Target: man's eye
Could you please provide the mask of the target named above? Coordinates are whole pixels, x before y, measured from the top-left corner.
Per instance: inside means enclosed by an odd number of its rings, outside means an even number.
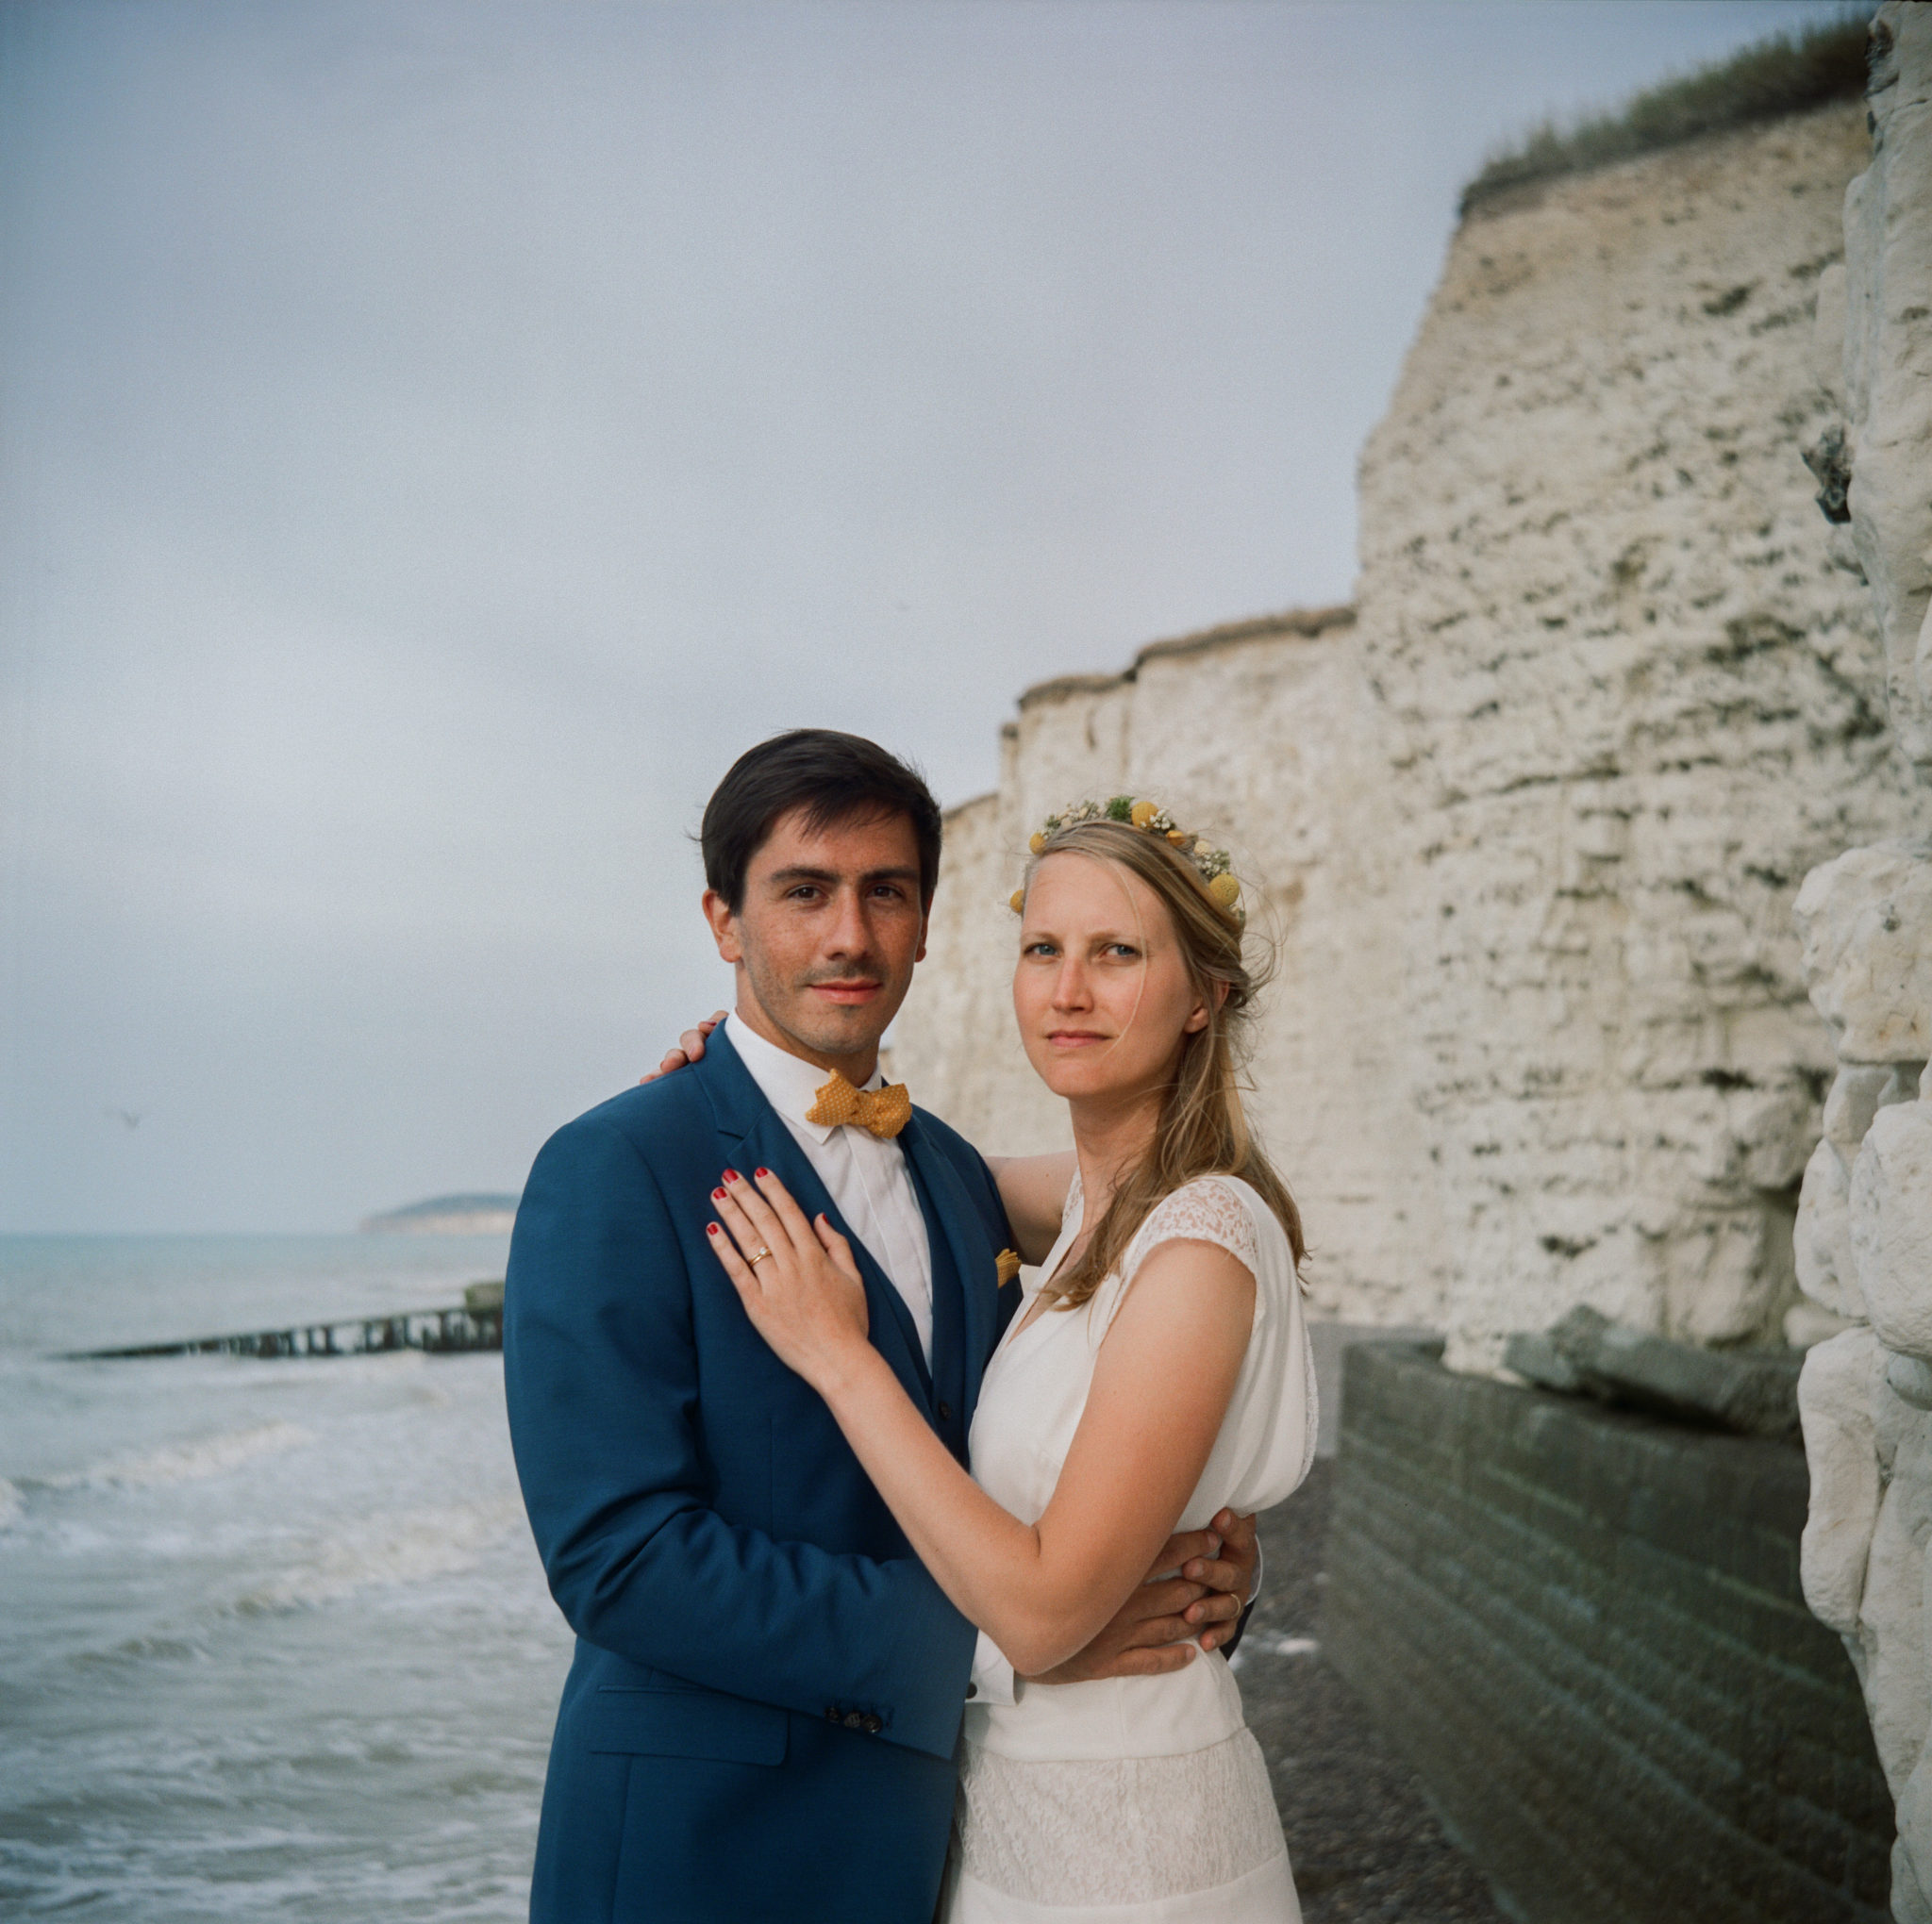
[[[790,891],[790,899],[804,900],[814,898],[821,892],[812,885],[799,885]]]

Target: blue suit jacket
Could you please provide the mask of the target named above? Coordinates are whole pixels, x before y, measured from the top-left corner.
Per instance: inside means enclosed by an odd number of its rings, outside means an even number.
[[[745,1924],[766,1918],[795,1924],[930,1924],[955,1793],[954,1751],[975,1634],[926,1573],[815,1393],[766,1349],[707,1243],[710,1193],[724,1168],[774,1169],[808,1214],[824,1209],[860,1252],[874,1342],[960,1460],[981,1375],[1015,1291],[1001,1302],[994,1258],[1012,1239],[991,1173],[970,1144],[919,1110],[902,1135],[934,1255],[935,1340],[929,1370],[900,1297],[836,1211],[806,1157],[720,1032],[698,1065],[605,1103],[557,1133],[536,1159],[515,1223],[505,1306],[505,1368],[511,1435],[526,1505],[552,1592],[578,1637],[553,1743],[533,1883],[534,1924]]]

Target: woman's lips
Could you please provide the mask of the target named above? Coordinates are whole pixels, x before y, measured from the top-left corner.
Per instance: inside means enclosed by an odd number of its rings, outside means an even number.
[[[1106,1042],[1110,1037],[1092,1032],[1059,1030],[1048,1032],[1046,1038],[1051,1046],[1062,1048],[1074,1048]]]

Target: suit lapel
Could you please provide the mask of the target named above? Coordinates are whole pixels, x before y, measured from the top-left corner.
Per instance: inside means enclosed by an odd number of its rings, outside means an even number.
[[[921,1179],[924,1194],[932,1200],[926,1227],[930,1237],[943,1235],[952,1255],[961,1295],[964,1342],[964,1411],[974,1409],[984,1369],[997,1336],[997,1272],[983,1231],[953,1167],[929,1142],[915,1113],[898,1138]]]
[[[743,1174],[761,1165],[774,1170],[808,1218],[823,1212],[851,1245],[858,1264],[867,1300],[870,1336],[917,1405],[930,1412],[933,1392],[918,1336],[906,1303],[859,1236],[841,1217],[807,1155],[730,1046],[725,1031],[720,1030],[708,1039],[705,1060],[692,1072],[710,1071],[705,1079],[721,1136],[730,1146],[731,1158]]]

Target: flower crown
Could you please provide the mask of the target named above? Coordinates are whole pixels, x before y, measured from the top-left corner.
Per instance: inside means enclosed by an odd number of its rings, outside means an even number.
[[[1210,846],[1207,840],[1178,827],[1166,809],[1150,800],[1119,794],[1103,803],[1091,800],[1078,803],[1046,818],[1043,826],[1029,838],[1029,853],[1036,857],[1044,851],[1052,836],[1062,829],[1093,821],[1115,821],[1137,828],[1164,840],[1191,864],[1213,903],[1240,922],[1245,920],[1239,881],[1233,874],[1227,851]],[[1013,891],[1009,904],[1016,914],[1024,909],[1024,887]]]

